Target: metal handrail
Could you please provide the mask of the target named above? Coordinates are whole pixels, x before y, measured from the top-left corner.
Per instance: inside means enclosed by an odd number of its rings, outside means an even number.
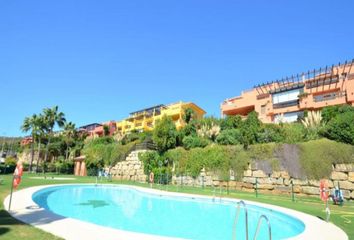
[[[271,227],[269,220],[265,215],[261,215],[259,218],[255,234],[253,240],[256,240],[257,237],[260,229],[261,223],[262,219],[265,219],[267,223],[268,227],[268,232],[269,240],[272,240]]]
[[[237,210],[233,226],[233,240],[236,240],[236,230],[237,222],[239,217],[240,209],[240,205],[243,205],[243,207],[245,211],[245,227],[246,233],[245,231],[246,236],[246,240],[248,240],[248,212],[247,207],[244,201],[243,202],[242,200],[237,203]]]

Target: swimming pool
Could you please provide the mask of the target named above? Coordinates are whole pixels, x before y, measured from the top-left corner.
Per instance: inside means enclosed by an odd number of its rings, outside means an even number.
[[[232,228],[236,213],[235,201],[229,200],[215,201],[211,198],[180,196],[170,196],[157,193],[142,191],[136,188],[121,186],[70,185],[66,186],[61,185],[45,188],[35,192],[32,196],[33,201],[41,207],[64,217],[77,219],[99,225],[116,229],[153,235],[189,239],[232,239]],[[268,217],[272,228],[272,239],[284,239],[293,237],[302,233],[305,228],[304,223],[295,217],[262,207],[248,204],[249,224],[249,238],[253,238],[259,217],[263,214]],[[242,209],[237,227],[237,233],[238,239],[244,239],[244,213]],[[259,239],[268,239],[266,223],[261,227]]]

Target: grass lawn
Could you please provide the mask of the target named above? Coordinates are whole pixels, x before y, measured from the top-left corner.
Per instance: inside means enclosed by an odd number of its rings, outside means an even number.
[[[325,218],[324,205],[318,198],[300,197],[296,197],[295,203],[287,196],[269,195],[259,194],[257,198],[254,193],[249,193],[237,191],[231,191],[228,195],[225,190],[221,192],[221,197],[231,197],[271,204],[293,209],[307,213],[321,218]],[[0,205],[0,239],[29,239],[38,240],[61,239],[50,234],[14,219],[4,210],[3,204]],[[345,202],[344,206],[338,206],[330,205],[331,211],[331,217],[329,220],[344,230],[348,235],[350,239],[354,239],[354,202]],[[35,175],[25,174],[18,189],[21,189],[33,186],[52,184],[77,183],[94,183],[96,178],[90,177],[75,177],[75,180],[56,180],[50,179],[51,176],[58,177],[74,177],[70,175],[63,176],[59,175],[47,175],[49,179],[34,179],[31,177],[37,177],[41,175]],[[195,188],[191,187],[163,186],[155,185],[154,188],[164,190],[206,195],[213,195],[215,191],[211,188]],[[0,175],[4,180],[3,184],[0,187],[0,200],[2,203],[4,199],[10,192],[10,183],[12,179],[12,175]],[[109,183],[137,185],[145,187],[149,187],[149,184],[112,180],[114,181]],[[219,198],[220,194],[219,189],[216,189],[216,194]]]

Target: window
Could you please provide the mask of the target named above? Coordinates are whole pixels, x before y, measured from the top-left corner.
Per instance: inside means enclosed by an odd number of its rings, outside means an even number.
[[[304,116],[304,112],[300,111],[296,112],[290,112],[282,114],[276,114],[274,117],[274,122],[277,123],[283,122],[283,123],[287,122],[287,123],[291,122],[295,122],[300,118]]]
[[[266,109],[266,105],[261,105],[261,114],[265,114]]]
[[[276,93],[272,95],[273,103],[274,104],[282,103],[287,102],[298,100],[298,97],[301,92],[302,89],[295,89],[293,90],[287,91],[279,93]]]

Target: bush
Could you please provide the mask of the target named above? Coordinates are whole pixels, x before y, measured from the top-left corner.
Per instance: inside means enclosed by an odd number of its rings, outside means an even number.
[[[283,123],[285,124],[281,124],[282,128],[282,132],[283,138],[282,142],[292,144],[296,143],[303,142],[305,138],[305,130],[302,124],[298,123]]]
[[[187,136],[183,138],[183,145],[185,149],[190,149],[199,147],[203,148],[207,146],[209,143],[210,142],[206,139],[201,137],[193,136]]]
[[[240,130],[238,129],[227,129],[222,131],[221,132],[218,136],[217,135],[216,141],[218,144],[225,145],[233,145],[240,144],[242,140],[242,136]]]
[[[234,129],[243,127],[242,126],[242,120],[240,115],[237,115],[233,116],[226,116],[226,118],[222,119],[221,118],[220,124],[221,130]]]
[[[354,163],[354,147],[350,145],[336,142],[326,139],[320,139],[322,140],[311,141],[304,143],[299,143],[300,151],[300,159],[301,165],[307,177],[314,179],[329,178],[330,174],[332,170],[332,165],[339,163]]]
[[[323,132],[323,135],[328,138],[337,141],[354,145],[354,111],[349,111],[338,115],[334,118],[329,121],[326,126]]]
[[[264,124],[261,130],[257,134],[257,142],[260,143],[281,142],[284,140],[284,139],[282,127],[278,124]]]
[[[162,118],[157,124],[154,129],[153,134],[153,140],[154,142],[157,146],[158,151],[162,153],[163,152],[167,151],[167,150],[175,147],[176,145],[177,132],[176,127],[172,119],[166,116],[163,116]]]

